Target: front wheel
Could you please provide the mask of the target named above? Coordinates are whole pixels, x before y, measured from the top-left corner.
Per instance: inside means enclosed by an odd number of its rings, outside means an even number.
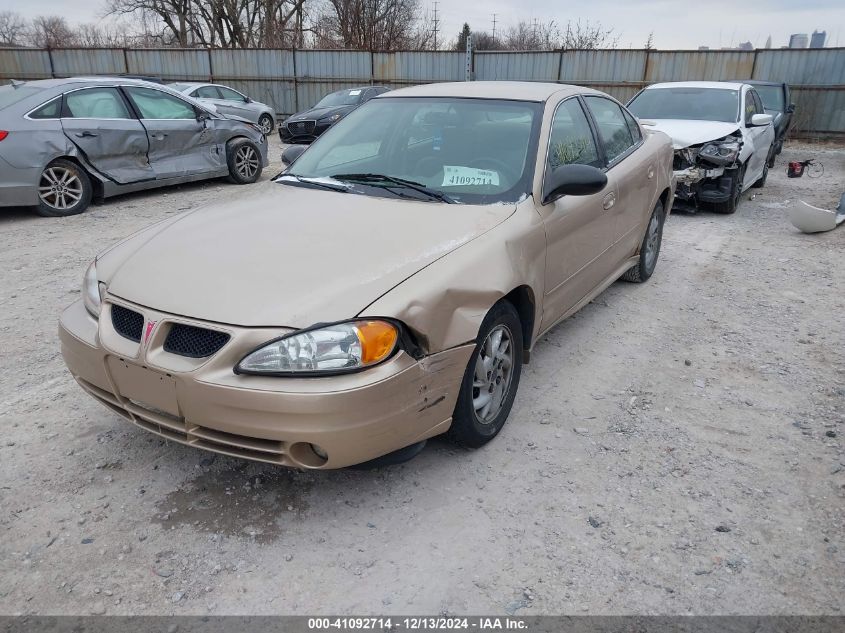
[[[457,443],[470,448],[478,448],[493,439],[503,427],[511,410],[520,379],[523,354],[523,344],[521,324],[517,311],[510,302],[503,300],[493,306],[486,316],[480,328],[475,350],[471,356],[461,384],[459,395],[448,434]]]
[[[732,171],[731,182],[730,196],[727,201],[713,204],[713,211],[717,213],[728,214],[733,214],[737,209],[740,199],[745,175],[746,165]]]
[[[662,235],[665,216],[662,202],[658,201],[649,220],[645,235],[641,244],[638,262],[621,276],[621,279],[636,283],[641,283],[649,279],[653,273],[657,262],[662,241]]]
[[[259,117],[258,124],[262,131],[265,135],[269,135],[273,131],[274,127],[274,122],[272,117],[268,114],[264,114]]]
[[[88,175],[75,163],[65,159],[56,159],[47,166],[41,174],[38,187],[39,204],[35,208],[36,213],[45,217],[63,217],[82,213],[90,204],[93,189]]]
[[[256,182],[262,173],[261,155],[259,149],[253,142],[246,138],[237,138],[229,143],[227,150],[227,162],[229,170],[229,179],[236,184],[248,184]]]

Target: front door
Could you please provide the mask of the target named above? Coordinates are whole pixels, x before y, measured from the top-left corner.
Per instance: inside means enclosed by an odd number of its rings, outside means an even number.
[[[198,113],[193,105],[182,99],[158,89],[134,86],[123,88],[137,110],[149,140],[149,162],[158,180],[212,172],[220,169],[226,165],[225,152],[215,144],[214,119],[197,120]]]
[[[127,184],[155,178],[155,174],[148,161],[149,141],[144,127],[132,114],[120,91],[115,87],[92,87],[72,91],[65,94],[61,122],[64,133],[79,150],[83,156],[97,171],[118,184]]]
[[[561,318],[610,274],[609,254],[613,244],[614,230],[614,217],[610,212],[615,206],[617,187],[612,175],[608,172],[608,184],[602,192],[585,196],[564,196],[542,207],[547,242],[543,328],[548,328]],[[596,141],[579,99],[572,97],[558,104],[552,123],[545,169],[546,177],[558,166],[566,164],[585,164],[602,168],[604,164],[597,147]]]

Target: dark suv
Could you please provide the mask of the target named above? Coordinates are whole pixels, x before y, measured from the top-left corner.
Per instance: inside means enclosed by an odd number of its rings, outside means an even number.
[[[389,90],[383,86],[363,86],[341,90],[328,94],[310,109],[294,114],[283,122],[278,128],[281,141],[288,144],[310,144],[326,130],[339,120],[370,99]]]

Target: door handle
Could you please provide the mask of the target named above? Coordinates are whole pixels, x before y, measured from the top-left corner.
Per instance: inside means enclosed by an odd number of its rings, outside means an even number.
[[[647,174],[648,179],[652,179],[654,176],[654,169],[653,165],[649,165],[648,169]]]
[[[615,193],[609,193],[604,197],[603,202],[603,209],[608,210],[614,206],[616,199]]]
[[[165,133],[156,133],[154,136],[155,140],[164,140],[164,138],[168,135]]]
[[[99,135],[96,133],[94,133],[86,130],[82,132],[76,133],[76,136],[81,138],[92,137],[96,137]]]

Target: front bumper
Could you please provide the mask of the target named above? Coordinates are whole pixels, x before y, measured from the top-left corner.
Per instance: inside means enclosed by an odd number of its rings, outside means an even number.
[[[362,372],[323,378],[282,378],[235,375],[232,368],[248,351],[285,331],[280,329],[239,327],[207,323],[158,312],[109,296],[98,321],[91,317],[79,300],[62,313],[59,330],[63,357],[73,376],[90,395],[132,423],[167,439],[219,453],[291,467],[329,469],[358,464],[447,431],[464,371],[474,346],[466,345],[416,360],[402,351],[382,364]],[[171,327],[178,323],[219,330],[230,334],[230,340],[211,357],[196,360],[164,351],[163,344]],[[119,335],[113,328],[110,309],[115,304],[142,313],[151,333],[147,342],[136,343]],[[327,457],[316,454],[311,445],[317,445]]]

